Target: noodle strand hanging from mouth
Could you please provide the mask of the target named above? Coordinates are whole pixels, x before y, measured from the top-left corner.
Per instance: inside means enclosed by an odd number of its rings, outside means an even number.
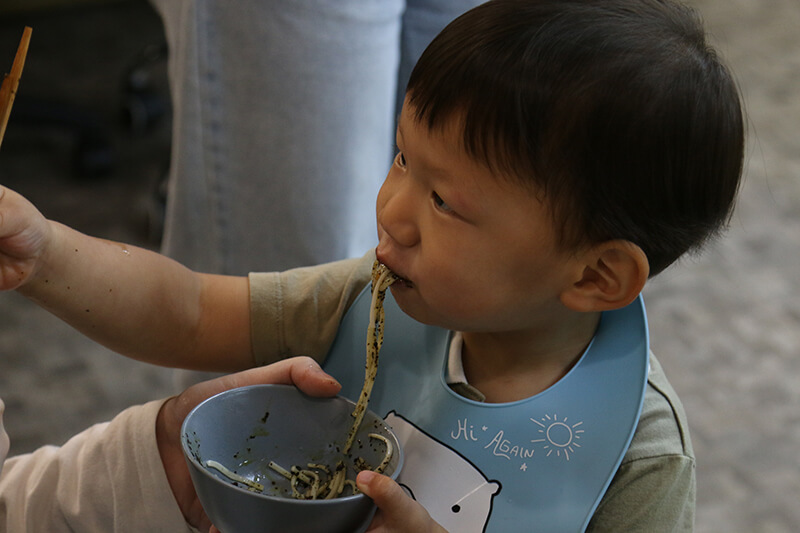
[[[344,449],[345,454],[349,453],[358,430],[365,414],[377,373],[379,353],[383,340],[383,329],[385,316],[383,305],[386,289],[399,278],[387,267],[376,260],[372,270],[372,297],[370,309],[370,319],[367,332],[365,378],[364,384],[357,403],[352,415],[355,419],[354,423],[349,433]]]

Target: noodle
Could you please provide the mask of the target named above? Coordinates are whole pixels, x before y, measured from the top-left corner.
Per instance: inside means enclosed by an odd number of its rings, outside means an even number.
[[[383,340],[383,329],[385,316],[383,305],[386,289],[399,278],[376,259],[372,269],[372,294],[366,346],[365,380],[357,403],[351,415],[355,420],[348,434],[346,443],[343,450],[344,455],[348,455],[364,417],[377,374],[378,358]],[[350,486],[354,494],[358,492],[355,482],[347,478],[347,469],[343,461],[338,462],[333,472],[325,465],[310,463],[305,470],[293,465],[289,471],[273,461],[269,461],[268,467],[289,480],[293,498],[299,499],[331,499],[340,496],[346,486]],[[255,481],[242,477],[215,461],[209,460],[204,463],[206,467],[214,468],[230,479],[247,485],[252,490],[263,492],[265,486]],[[370,432],[369,437],[383,442],[387,448],[380,464],[372,470],[378,473],[382,473],[391,460],[394,453],[391,441],[382,435]],[[355,463],[359,468],[368,469],[363,459],[359,458]]]
[[[370,434],[369,437],[373,438],[378,439],[384,442],[386,449],[385,455],[382,461],[379,466],[374,469],[374,471],[381,474],[388,464],[391,459],[393,454],[393,450],[392,445],[389,439],[382,435],[378,434]]]
[[[293,465],[289,471],[273,461],[270,461],[268,467],[289,480],[292,491],[292,496],[297,499],[332,499],[341,495],[346,485],[352,488],[353,495],[359,492],[353,480],[347,479],[347,469],[342,461],[338,462],[332,474],[326,465],[311,463],[307,465],[309,469],[302,469]],[[386,449],[382,462],[373,470],[378,473],[382,473],[391,460],[394,453],[391,441],[382,435],[370,432],[369,437],[384,442]],[[370,469],[360,457],[354,462],[359,469]],[[301,484],[307,487],[305,492],[301,492]]]
[[[208,460],[203,464],[208,468],[214,468],[229,478],[233,480],[247,485],[250,489],[259,491],[263,493],[264,485],[253,480],[241,476],[230,470],[219,462],[212,460]]]
[[[355,420],[349,433],[344,449],[345,454],[349,452],[362,421],[366,410],[377,373],[378,359],[383,340],[384,313],[383,304],[385,293],[389,286],[399,278],[387,267],[376,260],[372,269],[372,296],[366,346],[366,357],[365,378],[362,390],[355,408],[352,414]]]

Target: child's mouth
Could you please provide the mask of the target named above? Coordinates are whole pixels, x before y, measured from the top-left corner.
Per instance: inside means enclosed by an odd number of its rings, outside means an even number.
[[[395,273],[397,276],[397,280],[392,284],[391,288],[413,288],[413,283],[409,280],[402,277]]]
[[[390,287],[401,288],[411,288],[414,286],[412,281],[407,278],[403,277],[400,273],[395,270],[388,264],[384,263],[378,257],[377,261],[383,266],[388,269],[391,273],[396,279],[391,285]]]
[[[408,279],[403,277],[398,273],[392,269],[387,265],[384,264],[385,267],[388,268],[391,273],[395,278],[390,287],[409,288],[413,286],[412,282]]]

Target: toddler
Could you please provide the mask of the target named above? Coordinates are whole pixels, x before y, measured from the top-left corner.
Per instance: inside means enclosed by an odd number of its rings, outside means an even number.
[[[387,418],[404,443],[405,465],[398,483],[370,471],[359,474],[358,485],[380,507],[373,526],[384,531],[651,531],[692,529],[694,511],[694,458],[682,406],[649,349],[641,292],[648,279],[716,235],[730,218],[741,176],[744,138],[741,106],[733,78],[706,42],[702,25],[693,11],[670,0],[492,0],[455,19],[428,47],[411,75],[397,133],[398,153],[377,198],[378,247],[361,258],[280,273],[254,273],[246,278],[197,274],[155,253],[88,237],[42,217],[28,202],[7,189],[0,200],[1,287],[20,291],[88,335],[123,354],[156,364],[228,372],[301,354],[317,358],[351,397],[361,391],[370,271],[376,258],[399,276],[387,298],[386,336],[370,408]]]

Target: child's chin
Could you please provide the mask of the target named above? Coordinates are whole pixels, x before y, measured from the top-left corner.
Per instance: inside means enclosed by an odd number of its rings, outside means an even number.
[[[414,293],[413,289],[414,287],[412,283],[405,280],[396,280],[389,288],[396,303],[404,313],[419,321],[419,319],[414,315],[419,314],[417,309],[419,302]]]

